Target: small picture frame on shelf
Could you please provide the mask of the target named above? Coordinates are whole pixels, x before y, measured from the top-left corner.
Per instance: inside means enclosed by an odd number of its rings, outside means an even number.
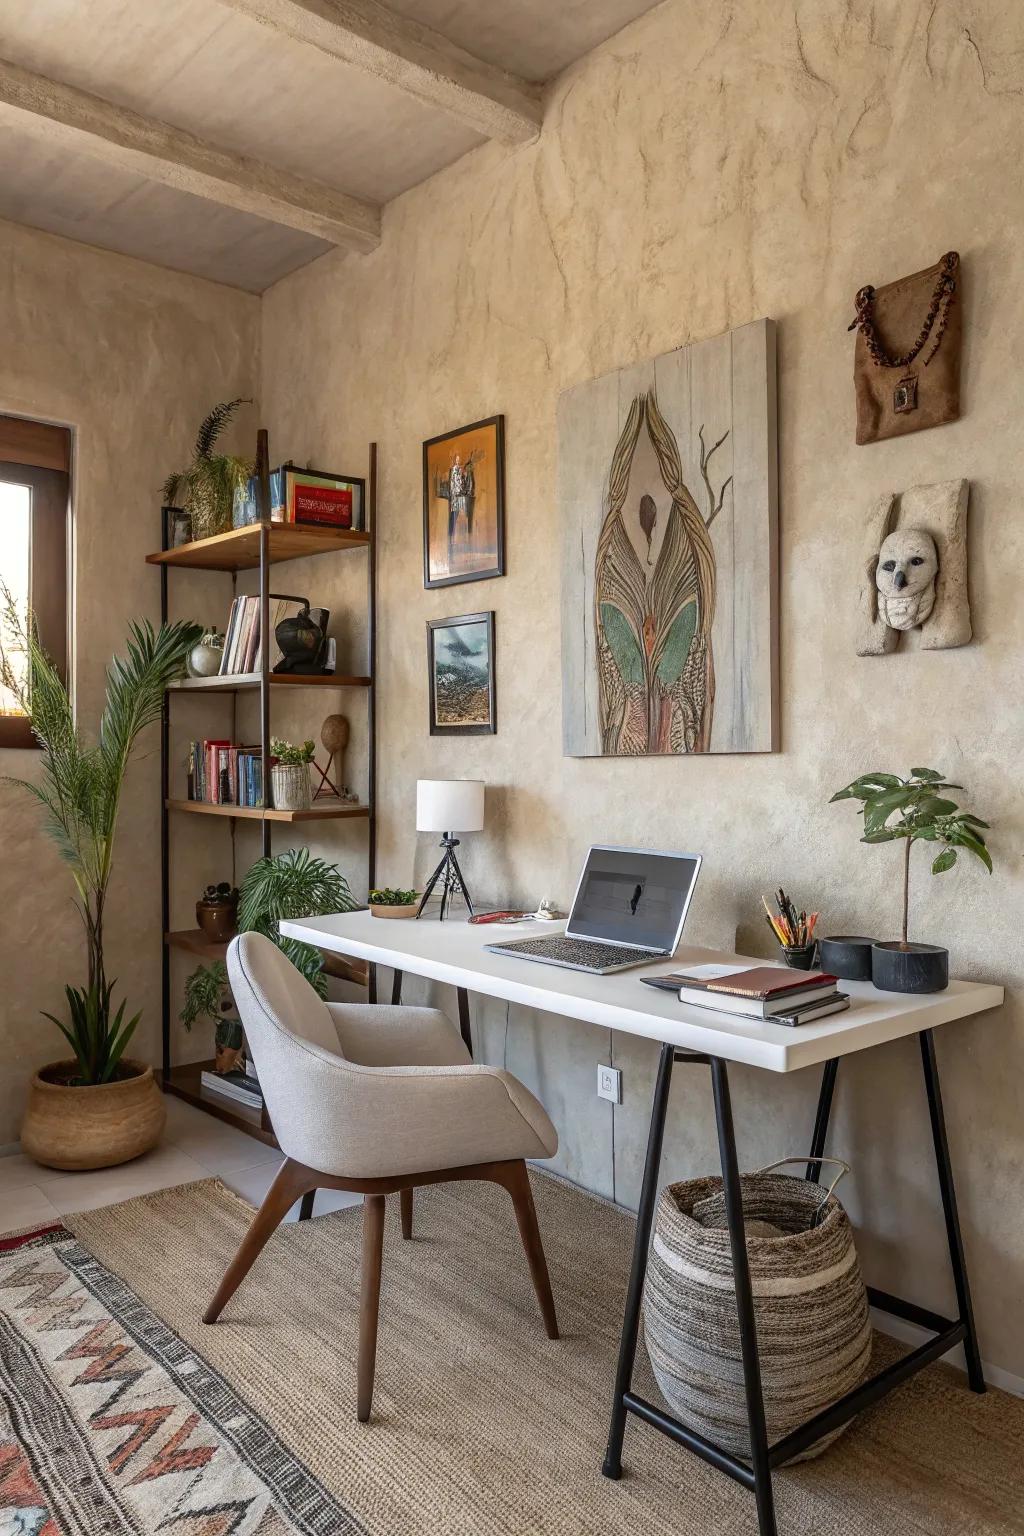
[[[423,507],[424,585],[427,589],[498,577],[505,574],[504,504],[505,496],[504,455],[504,416],[500,414],[423,442]]]
[[[444,736],[496,734],[495,640],[495,616],[493,610],[479,613],[427,621],[429,710],[429,734]]]
[[[354,531],[365,531],[365,482],[362,478],[342,476],[319,470],[307,469],[287,462],[270,475],[272,521],[307,526],[331,527]]]
[[[183,509],[166,505],[162,510],[164,519],[164,549],[176,549],[192,541],[192,524],[190,514]]]

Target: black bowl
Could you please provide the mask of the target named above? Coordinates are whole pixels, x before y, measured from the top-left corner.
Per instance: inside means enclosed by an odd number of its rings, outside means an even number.
[[[872,946],[874,942],[871,938],[860,936],[833,936],[821,938],[819,962],[821,969],[845,980],[872,980]]]

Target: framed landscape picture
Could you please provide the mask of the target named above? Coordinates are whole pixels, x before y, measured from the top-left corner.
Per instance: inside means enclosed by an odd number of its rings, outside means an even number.
[[[502,576],[505,572],[504,521],[504,417],[499,415],[423,442],[423,504],[424,584],[427,589]]]
[[[495,653],[495,616],[493,610],[480,613],[427,621],[430,734],[435,735],[464,735],[495,734],[496,728]]]

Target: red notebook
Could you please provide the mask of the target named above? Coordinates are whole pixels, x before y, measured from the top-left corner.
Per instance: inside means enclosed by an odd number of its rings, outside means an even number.
[[[838,978],[829,973],[783,970],[774,966],[757,966],[746,970],[710,979],[703,983],[707,991],[765,1001],[815,988],[821,988],[836,982]],[[701,981],[687,980],[686,986],[701,986]]]

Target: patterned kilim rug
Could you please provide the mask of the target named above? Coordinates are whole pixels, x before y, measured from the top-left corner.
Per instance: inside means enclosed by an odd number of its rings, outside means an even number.
[[[251,1216],[250,1207],[212,1180],[66,1219],[68,1225],[0,1243],[0,1536],[290,1536],[755,1536],[752,1499],[727,1479],[633,1420],[626,1433],[626,1477],[613,1485],[599,1475],[633,1223],[627,1215],[550,1177],[534,1181],[564,1338],[550,1343],[541,1328],[507,1197],[492,1185],[440,1187],[417,1194],[415,1241],[404,1243],[389,1210],[374,1415],[368,1426],[355,1422],[354,1379],[360,1213],[344,1211],[279,1231],[216,1327],[203,1327],[199,1316]],[[974,1398],[957,1373],[935,1366],[865,1417],[820,1460],[780,1472],[776,1480],[781,1536],[985,1536],[1024,1531],[1024,1403],[996,1391]],[[895,1345],[878,1340],[876,1357],[894,1353]]]

